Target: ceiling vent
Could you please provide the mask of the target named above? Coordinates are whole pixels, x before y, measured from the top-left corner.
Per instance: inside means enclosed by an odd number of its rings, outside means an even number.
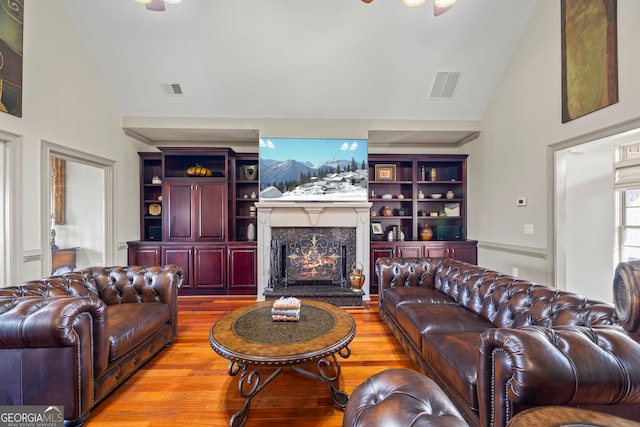
[[[437,72],[429,96],[430,99],[452,99],[461,76],[461,72]]]
[[[179,83],[161,83],[162,90],[164,95],[169,97],[184,96],[181,86]]]

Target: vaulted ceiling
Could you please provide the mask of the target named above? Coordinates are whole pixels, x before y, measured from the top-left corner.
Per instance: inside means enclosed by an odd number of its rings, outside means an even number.
[[[247,119],[353,119],[383,122],[450,123],[429,136],[460,143],[465,137],[466,128],[455,123],[475,123],[481,119],[537,0],[461,0],[445,14],[435,17],[430,2],[417,8],[408,8],[399,0],[378,0],[368,4],[358,0],[184,0],[179,5],[167,5],[165,12],[154,12],[131,0],[62,0],[67,12],[104,78],[123,117],[134,126],[140,118],[166,123],[172,120]],[[173,126],[139,127],[141,139],[161,143],[163,138],[179,138],[205,141],[213,135],[206,125],[172,132]],[[460,73],[450,99],[432,98],[436,74],[441,73]],[[426,138],[420,125],[403,129],[390,126],[387,135],[399,139]],[[249,130],[229,129],[229,137],[250,134]]]

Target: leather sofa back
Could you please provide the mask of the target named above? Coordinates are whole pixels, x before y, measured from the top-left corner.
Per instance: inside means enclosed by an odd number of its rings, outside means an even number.
[[[589,299],[569,292],[505,275],[485,268],[454,259],[418,258],[378,258],[377,263],[377,271],[380,288],[379,299],[382,304],[385,288],[400,286],[414,286],[433,287],[449,297],[458,304],[479,315],[497,327],[512,328],[533,325],[548,327],[560,325],[592,326],[618,324],[614,305]]]
[[[157,288],[153,286],[154,279],[162,267],[122,266],[114,267],[93,267],[81,270],[90,289],[99,295],[102,300],[108,305],[127,303],[154,302],[165,302],[159,293]]]
[[[79,272],[70,272],[63,275],[55,276],[44,279],[28,281],[16,286],[0,288],[0,298],[6,297],[10,299],[24,297],[28,296],[33,297],[37,296],[42,297],[77,296],[84,297],[93,296],[98,297],[98,293],[96,289],[87,282],[85,275]]]
[[[443,259],[436,271],[434,283],[435,288],[446,294],[460,305],[481,316],[496,327],[513,328],[532,325],[551,327],[562,325],[591,326],[598,325],[610,325],[616,323],[615,309],[612,305],[582,297],[576,294],[504,275],[500,273],[452,259]]]

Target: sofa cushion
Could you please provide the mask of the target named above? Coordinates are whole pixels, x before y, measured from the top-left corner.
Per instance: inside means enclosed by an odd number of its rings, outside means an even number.
[[[477,387],[477,365],[478,351],[481,340],[482,332],[462,332],[446,334],[426,334],[422,336],[422,356],[426,362],[447,383],[461,395],[472,409],[478,410]]]
[[[397,311],[397,322],[416,347],[421,349],[422,335],[427,334],[447,334],[472,331],[475,332],[481,332],[494,326],[485,320],[466,309],[457,305],[443,304],[431,304],[427,306],[423,303],[417,302],[398,305]]]
[[[168,304],[158,303],[127,303],[125,304],[115,304],[107,306],[107,329],[109,333],[109,360],[112,361],[128,353],[135,347],[152,335],[161,327],[170,321],[170,312]]]
[[[395,318],[397,315],[397,306],[401,304],[411,303],[413,302],[427,304],[456,304],[451,299],[439,291],[432,288],[412,286],[396,286],[398,287],[387,288],[383,290],[382,307]]]

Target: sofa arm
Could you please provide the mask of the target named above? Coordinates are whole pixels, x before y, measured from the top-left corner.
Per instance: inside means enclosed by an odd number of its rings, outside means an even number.
[[[637,336],[628,334],[621,328],[613,326],[596,326],[591,328],[578,326],[563,326],[552,329],[536,326],[528,326],[516,329],[497,328],[485,331],[482,335],[478,358],[478,392],[481,426],[504,426],[515,413],[524,408],[547,405],[608,405],[640,402],[640,343]]]
[[[63,347],[77,346],[81,337],[78,329],[82,323],[80,319],[87,316],[88,326],[93,329],[93,336],[86,339],[98,342],[106,342],[105,321],[105,305],[99,298],[79,297],[25,297],[21,298],[0,298],[0,348]]]

